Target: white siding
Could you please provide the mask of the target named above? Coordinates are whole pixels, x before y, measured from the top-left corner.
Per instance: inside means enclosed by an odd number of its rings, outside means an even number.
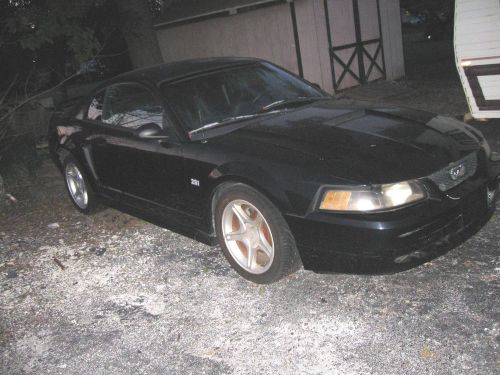
[[[325,11],[322,1],[313,0],[311,1],[298,1],[295,3],[297,20],[297,26],[299,37],[304,77],[308,80],[320,84],[322,88],[328,92],[333,93],[333,82],[326,26]]]
[[[258,57],[271,61],[296,73],[299,72],[290,5],[288,3],[257,9],[226,17],[221,17],[175,26],[158,28],[157,34],[164,61],[167,62],[193,58],[220,56],[241,56]],[[328,38],[324,0],[294,0],[304,79],[320,84],[327,91],[333,93],[333,80]],[[404,74],[399,6],[399,0],[380,0],[380,9],[382,21],[382,32],[388,80],[398,78]],[[352,0],[327,0],[329,8],[332,44],[337,46],[355,42],[355,37]],[[361,31],[364,40],[378,37],[379,33],[378,20],[375,0],[359,0],[360,8]],[[358,83],[347,73],[340,88],[346,88]],[[353,51],[353,48],[338,52],[344,61],[348,60]],[[336,61],[333,65],[338,77],[343,69]],[[354,72],[358,73],[358,61],[356,57],[351,66]],[[378,78],[375,68],[370,79]],[[376,60],[382,67],[382,54]],[[372,52],[373,45],[366,47]]]
[[[331,31],[332,46],[336,47],[357,42],[355,29],[353,4],[352,0],[328,0],[329,20]],[[339,90],[345,89],[360,84],[350,73],[346,73],[342,81],[339,86]],[[356,48],[348,48],[342,50],[336,51],[336,55],[346,64],[354,52]],[[337,61],[333,60],[333,67],[337,81],[344,69]],[[359,76],[359,68],[357,55],[355,56],[350,66],[352,71]]]
[[[459,73],[469,105],[471,114],[477,118],[500,117],[500,110],[479,110],[463,66],[473,66],[495,64],[500,64],[500,0],[456,0],[455,7],[455,22],[454,39],[456,62]],[[500,81],[497,75],[478,76],[479,84],[486,100],[499,100],[500,92]]]
[[[456,0],[456,6],[458,13],[456,14],[455,45],[457,55],[462,60],[492,56],[500,56],[500,0]]]
[[[380,2],[381,24],[384,47],[384,53],[386,69],[386,75],[388,80],[394,80],[403,77],[405,74],[402,36],[399,0],[379,0]]]
[[[220,56],[238,56],[263,58],[284,67],[289,70],[298,73],[297,57],[295,48],[292,22],[289,4],[282,4],[239,14],[232,16],[215,18],[207,20],[158,30],[158,38],[164,61],[167,62],[185,59]]]
[[[478,76],[479,84],[481,85],[482,91],[484,95],[486,100],[500,100],[500,75],[491,75],[487,76]]]
[[[360,25],[361,36],[363,41],[380,38],[380,32],[377,9],[377,2],[372,0],[358,0],[359,7]],[[370,81],[382,78],[382,73],[374,66],[368,77],[369,82]],[[367,44],[365,47],[372,57],[374,56],[377,48],[377,44]],[[368,70],[371,64],[370,60],[365,53],[363,57],[366,75],[368,74]],[[384,52],[380,51],[376,60],[377,64],[383,69],[384,64],[382,57]]]
[[[379,38],[380,34],[378,19],[377,8],[377,2],[372,0],[358,0],[360,23],[361,35],[363,40],[367,40],[372,39]]]

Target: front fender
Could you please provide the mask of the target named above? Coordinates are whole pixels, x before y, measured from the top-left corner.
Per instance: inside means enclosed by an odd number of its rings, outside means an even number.
[[[209,186],[210,198],[211,200],[217,187],[223,183],[231,181],[245,183],[259,191],[269,199],[284,213],[292,210],[292,206],[289,198],[290,184],[294,184],[294,180],[291,176],[287,176],[282,173],[277,176],[263,168],[257,165],[247,162],[231,162],[222,165],[214,169],[209,175]]]

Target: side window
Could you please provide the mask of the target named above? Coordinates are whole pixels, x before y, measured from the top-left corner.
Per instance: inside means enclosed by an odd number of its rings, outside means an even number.
[[[102,115],[102,121],[108,124],[131,129],[136,129],[142,125],[150,123],[154,123],[163,128],[162,122],[163,110],[161,105],[147,89],[137,85],[120,84],[107,88],[104,100],[104,109]]]
[[[87,118],[91,120],[94,120],[99,121],[101,118],[103,109],[104,95],[104,91],[103,91],[99,93],[92,99],[92,100],[88,109],[87,114]]]

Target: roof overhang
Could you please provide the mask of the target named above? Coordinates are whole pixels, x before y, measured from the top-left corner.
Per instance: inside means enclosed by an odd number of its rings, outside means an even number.
[[[193,14],[188,16],[170,19],[165,21],[156,23],[154,26],[155,30],[197,22],[213,18],[230,16],[242,13],[269,6],[285,3],[291,3],[295,0],[250,0],[248,1],[242,1],[241,3],[234,6],[211,10],[198,13],[194,12]]]

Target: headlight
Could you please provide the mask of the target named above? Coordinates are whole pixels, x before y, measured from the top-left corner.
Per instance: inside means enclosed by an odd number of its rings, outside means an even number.
[[[407,181],[391,184],[381,185],[377,185],[366,188],[340,189],[329,189],[324,192],[322,198],[319,209],[323,210],[336,211],[348,211],[367,212],[394,208],[424,199],[426,196],[424,190],[418,182],[414,181]]]

